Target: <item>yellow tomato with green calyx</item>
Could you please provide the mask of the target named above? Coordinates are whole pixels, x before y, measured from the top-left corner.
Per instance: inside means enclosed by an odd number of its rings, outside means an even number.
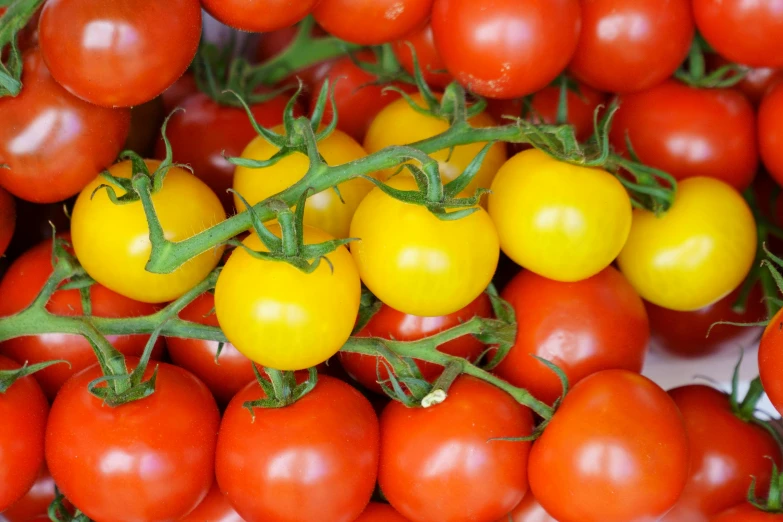
[[[488,285],[496,269],[499,257],[499,244],[496,230],[486,211],[480,207],[473,213],[457,220],[445,221],[439,219],[422,206],[395,200],[379,188],[375,188],[361,203],[354,216],[351,226],[351,236],[360,239],[349,245],[365,285],[382,301],[400,312],[421,316],[438,316],[450,314],[465,307],[480,295]],[[388,184],[402,190],[416,190],[415,180],[407,177],[394,177]]]
[[[365,137],[364,148],[371,154],[391,145],[406,145],[438,135],[450,129],[448,122],[437,117],[420,113],[411,107],[405,99],[399,99],[386,106],[374,119]],[[439,162],[440,172],[444,183],[453,180],[463,172],[487,143],[479,142],[442,150],[429,155]],[[485,157],[481,167],[465,190],[468,195],[474,194],[477,188],[489,188],[496,173],[506,160],[505,144],[498,142],[492,146]],[[497,125],[493,118],[484,112],[468,120],[475,127],[488,127]],[[384,181],[399,169],[388,169],[379,174]],[[411,96],[421,108],[426,106],[419,94]]]
[[[320,364],[336,353],[349,338],[357,318],[361,295],[361,284],[355,263],[346,247],[342,246],[327,256],[329,263],[322,259],[316,270],[308,274],[286,262],[256,259],[243,248],[237,248],[230,256],[218,279],[215,291],[215,310],[218,321],[227,338],[239,351],[258,364],[280,370],[300,370]],[[304,226],[304,244],[316,244],[334,239],[329,234],[313,227]],[[251,234],[242,243],[253,251],[269,251],[256,234]],[[281,233],[278,225],[271,225],[268,229],[279,237]]]
[[[756,225],[750,208],[738,192],[726,183],[713,178],[694,177],[679,182],[674,204],[664,216],[656,217],[653,213],[641,210],[634,211],[631,233],[618,261],[621,270],[643,298],[662,307],[680,311],[692,311],[714,303],[738,287],[751,269],[755,256],[757,241]]]
[[[339,194],[332,188],[313,195],[308,198],[305,209],[304,224],[321,229],[338,238],[347,238],[352,216],[363,197],[373,188],[373,184],[365,179],[357,178],[338,185]],[[294,153],[285,157],[272,166],[259,169],[248,168],[239,166],[235,169],[233,189],[253,205],[288,188],[301,179],[307,172],[310,165],[308,157],[301,153]],[[334,130],[329,136],[318,142],[319,151],[328,165],[334,166],[350,162],[366,156],[365,150],[351,137],[339,130]],[[259,136],[249,143],[240,157],[247,159],[267,160],[280,150]],[[235,194],[235,205],[239,212],[245,210],[245,206]],[[273,129],[277,132],[282,132],[284,128],[280,126]]]
[[[616,258],[626,241],[631,227],[632,206],[626,190],[616,178],[602,169],[581,167],[557,160],[536,148],[517,154],[506,162],[496,175],[488,201],[488,210],[498,230],[501,247],[510,258],[523,267],[547,278],[565,282],[574,282],[589,278],[604,269]]]
[[[85,187],[78,197],[72,213],[71,226],[72,243],[77,257],[88,274],[99,283],[129,298],[148,303],[162,303],[178,298],[204,279],[217,265],[224,250],[222,246],[211,249],[191,259],[171,273],[157,274],[146,271],[145,267],[151,254],[148,225],[141,201],[119,204],[112,203],[106,189],[96,190],[100,185],[111,185],[119,198],[126,193],[123,189],[99,176]],[[152,195],[152,201],[166,239],[176,242],[184,240],[225,220],[225,212],[217,196],[204,182],[182,168],[170,167],[160,190]],[[111,167],[108,172],[116,178],[130,178],[132,174],[131,161],[123,161]],[[145,160],[149,171],[154,172],[159,165],[159,161]]]

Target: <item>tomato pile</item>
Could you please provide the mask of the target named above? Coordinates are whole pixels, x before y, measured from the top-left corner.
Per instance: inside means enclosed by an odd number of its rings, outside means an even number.
[[[783,10],[776,0],[27,0],[0,0],[0,522],[68,522],[746,522],[783,520],[783,430],[757,408],[764,395],[783,413],[783,29]],[[758,345],[759,376],[744,387],[738,372],[667,390],[641,375],[649,347],[692,359]],[[225,39],[207,39],[206,23],[219,26]],[[730,390],[711,384],[732,377]]]

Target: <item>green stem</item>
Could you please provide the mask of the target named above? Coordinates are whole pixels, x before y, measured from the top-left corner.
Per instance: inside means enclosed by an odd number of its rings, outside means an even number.
[[[0,19],[0,52],[8,45],[13,43],[19,31],[24,28],[45,0],[17,0],[9,4],[5,1],[2,5],[8,5],[7,10]],[[21,91],[22,87],[21,78],[21,63],[11,59],[14,64],[9,72],[4,64],[0,64],[0,84],[5,89],[5,93],[13,97],[17,96]]]

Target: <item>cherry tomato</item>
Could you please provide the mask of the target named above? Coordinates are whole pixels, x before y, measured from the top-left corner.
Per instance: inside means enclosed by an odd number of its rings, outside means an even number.
[[[397,512],[394,508],[387,504],[372,502],[366,507],[365,511],[353,522],[410,522]]]
[[[189,371],[203,381],[212,392],[220,405],[226,405],[237,392],[255,378],[251,361],[243,355],[230,343],[224,344],[218,357],[217,353],[219,343],[213,341],[168,337],[166,341],[169,355],[173,363]],[[180,319],[210,326],[219,326],[217,318],[213,310],[215,300],[213,294],[205,292],[179,313]]]
[[[744,96],[735,90],[725,89],[697,89],[672,80],[648,90],[620,97],[620,107],[613,123],[610,136],[613,145],[621,154],[626,152],[626,135],[640,161],[669,173],[679,180],[701,176],[711,177],[725,181],[741,191],[748,187],[754,178],[758,163],[758,156],[755,133],[755,121],[753,108]]]
[[[218,321],[226,336],[240,352],[255,362],[265,366],[281,370],[300,370],[315,366],[327,360],[339,350],[351,334],[358,313],[361,295],[361,284],[356,266],[347,249],[342,246],[326,256],[329,262],[322,260],[316,270],[309,274],[285,262],[256,259],[241,247],[232,253],[218,279],[215,292],[215,308]],[[316,244],[331,240],[331,236],[316,228],[305,226],[303,231],[305,244]],[[244,240],[245,247],[255,251],[268,251],[256,233]],[[280,237],[280,229],[277,225],[268,228]]]
[[[55,497],[55,484],[44,463],[44,466],[34,484],[26,494],[9,508],[2,512],[2,516],[9,522],[30,522],[38,519],[35,517],[47,515],[49,507]],[[45,520],[49,520],[48,515]]]
[[[427,84],[433,87],[443,89],[452,81],[452,77],[445,71],[445,65],[439,55],[435,44],[431,26],[427,24],[422,29],[409,34],[392,44],[393,51],[403,68],[410,74],[414,74],[413,54],[408,44],[413,46],[420,70]]]
[[[370,2],[359,0],[320,0],[313,13],[316,21],[328,32],[344,40],[364,45],[372,45],[381,44],[397,40],[420,28],[426,23],[432,8],[433,0],[374,0]]]
[[[339,193],[331,189],[325,190],[308,198],[305,207],[305,224],[322,230],[335,237],[342,238],[348,237],[352,217],[363,198],[372,190],[373,184],[365,179],[358,178],[338,184]],[[283,158],[273,165],[260,169],[237,166],[233,176],[233,189],[252,205],[280,193],[304,177],[310,166],[310,162],[306,154],[295,152]],[[349,136],[336,129],[328,137],[318,142],[318,150],[328,165],[333,166],[344,164],[366,156],[365,150]],[[268,160],[280,150],[261,136],[257,136],[245,148],[241,155],[243,159]],[[238,196],[234,194],[234,203],[240,212],[246,209],[245,205]],[[283,133],[282,126],[272,129]]]
[[[710,519],[710,522],[780,522],[783,518],[783,514],[772,512],[765,512],[748,503],[745,503],[734,507]]]
[[[44,437],[49,407],[46,398],[33,377],[27,376],[16,381],[4,393],[0,393],[0,416],[4,420],[0,425],[0,451],[2,455],[0,462],[0,482],[3,486],[0,490],[0,513],[23,497],[34,484],[44,462]],[[0,356],[0,371],[14,370],[21,368],[19,364],[5,357]]]
[[[625,370],[605,370],[586,378],[573,387],[538,440],[533,444],[528,471],[531,490],[545,510],[560,522],[637,522],[657,520],[673,506],[682,492],[688,477],[688,442],[683,420],[673,400],[649,379]],[[568,493],[568,502],[563,501],[564,491]]]
[[[404,313],[422,316],[448,315],[465,307],[483,292],[491,280],[498,263],[499,251],[497,233],[488,213],[481,207],[466,217],[455,220],[441,220],[423,206],[403,202],[389,196],[379,188],[375,188],[365,198],[358,207],[351,225],[350,236],[361,239],[349,245],[363,282],[381,301]],[[412,178],[398,176],[389,181],[389,185],[400,190],[416,191],[416,183]]]
[[[662,82],[676,71],[688,53],[694,33],[694,23],[689,0],[586,0],[581,3],[582,11],[582,27],[577,47],[569,68],[570,72],[579,79],[599,90],[624,93],[648,89]]]
[[[312,11],[318,0],[264,0],[201,0],[202,5],[207,12],[223,24],[243,31],[256,32],[267,32],[289,27],[303,19]]]
[[[198,507],[183,518],[179,519],[179,522],[245,522],[230,504],[228,500],[222,493],[216,481],[207,495]]]
[[[779,38],[783,30],[783,11],[780,3],[776,0],[763,1],[727,0],[693,0],[693,10],[697,27],[704,38],[721,55],[734,62],[756,67],[783,67],[783,41]]]
[[[98,282],[123,295],[143,302],[160,303],[176,299],[204,279],[220,260],[224,247],[220,246],[199,255],[169,274],[154,274],[145,269],[151,253],[148,224],[141,201],[117,205],[110,200],[107,189],[95,190],[102,184],[110,184],[119,198],[126,192],[120,187],[99,176],[84,188],[77,200],[72,213],[72,232],[74,249],[85,270]],[[173,241],[181,241],[224,220],[225,212],[217,196],[200,180],[182,168],[171,167],[159,192],[152,194],[152,201],[167,239]],[[132,173],[131,161],[127,160],[112,166],[108,172],[115,177],[130,178]],[[152,174],[161,162],[147,159],[146,164]]]
[[[196,53],[201,33],[201,8],[198,0],[169,0],[164,3],[153,0],[50,0],[44,5],[39,26],[39,34],[41,51],[53,77],[71,93],[93,104],[112,107],[126,107],[139,105],[156,97],[174,83],[187,69]]]
[[[35,364],[58,359],[67,360],[70,364],[57,364],[37,372],[34,376],[48,397],[52,400],[60,388],[74,374],[96,363],[96,357],[90,343],[83,336],[63,334],[44,334],[35,336],[21,337],[0,343],[0,353],[21,363]],[[46,240],[25,253],[11,265],[0,283],[0,317],[18,313],[32,303],[53,271],[52,262],[52,240]],[[132,300],[116,293],[98,284],[94,284],[90,289],[90,297],[92,305],[92,314],[97,317],[133,317],[150,315],[158,311],[156,306]],[[47,305],[47,310],[55,315],[72,316],[84,314],[78,289],[56,291]],[[108,336],[109,342],[123,354],[140,357],[150,336],[144,335]],[[163,355],[163,340],[157,343],[153,353],[153,359],[158,359]]]
[[[423,317],[402,313],[384,304],[362,330],[355,335],[362,337],[377,337],[402,341],[412,341],[425,338],[454,327],[474,317],[492,317],[492,307],[489,297],[483,293],[463,309],[445,316],[431,317]],[[383,364],[379,364],[379,358],[353,353],[339,352],[340,362],[350,376],[368,389],[380,393],[384,393],[378,381],[388,379],[388,370]],[[470,334],[443,344],[438,349],[442,352],[474,361],[482,354],[485,348],[484,344]],[[431,383],[444,371],[441,366],[421,361],[415,361],[423,377]]]
[[[780,373],[783,369],[783,312],[778,312],[769,322],[762,336],[759,348],[758,359],[759,370],[764,389],[773,405],[779,412],[783,412],[783,382],[780,378]]]
[[[608,266],[622,249],[631,228],[631,202],[624,187],[615,177],[600,169],[582,167],[558,161],[536,148],[517,154],[505,163],[496,175],[489,198],[489,212],[498,229],[502,250],[513,260],[525,268],[551,279],[568,282],[578,281],[593,276]]]
[[[169,114],[178,107],[188,98],[199,93],[198,86],[194,74],[190,72],[186,72],[160,95],[164,108],[166,114]]]
[[[477,94],[492,98],[516,98],[535,92],[546,86],[560,74],[570,61],[577,46],[580,29],[580,5],[578,0],[495,0],[491,2],[476,2],[472,0],[435,0],[431,20],[436,47],[448,71],[458,81]]]
[[[24,87],[19,97],[0,97],[0,160],[0,164],[7,164],[10,169],[0,169],[0,185],[19,198],[38,203],[57,202],[74,195],[114,161],[127,137],[130,126],[130,111],[123,109],[115,110],[94,106],[71,95],[52,78],[38,50],[25,52],[22,80]]]
[[[494,438],[525,437],[531,433],[533,426],[532,414],[502,390],[470,376],[461,376],[450,387],[446,401],[429,408],[409,408],[398,402],[391,402],[381,415],[381,449],[379,475],[379,486],[393,507],[412,522],[494,520],[509,512],[523,497],[527,489],[526,470],[530,443],[489,440]]]
[[[159,363],[145,371],[144,378],[149,379],[157,367],[156,391],[146,398],[114,408],[106,406],[102,400],[89,393],[88,384],[102,375],[100,367],[96,365],[77,374],[64,385],[53,403],[46,431],[46,460],[53,478],[63,494],[79,509],[93,520],[132,521],[160,521],[177,520],[192,511],[206,495],[214,479],[214,456],[220,417],[213,397],[204,384],[186,370],[164,363]],[[138,360],[127,358],[129,370],[136,366]]]
[[[775,439],[770,433],[760,426],[745,422],[733,413],[727,395],[705,385],[690,385],[673,389],[669,391],[684,419],[690,447],[690,474],[684,490],[674,509],[661,520],[665,522],[707,522],[711,516],[740,503],[746,498],[752,477],[756,478],[758,491],[766,491],[769,485],[770,457],[780,466],[781,454]]]
[[[763,99],[759,108],[758,121],[759,148],[763,163],[767,170],[779,185],[783,185],[783,124],[781,120],[783,116],[783,81],[769,90]]]
[[[764,67],[756,67],[740,66],[743,73],[742,79],[733,87],[743,93],[754,106],[758,106],[767,91],[774,85],[783,79],[783,69]],[[715,53],[705,54],[705,58],[708,70],[713,71],[719,69],[720,67],[732,64],[730,61]]]
[[[496,522],[558,522],[545,511],[534,497],[530,491],[515,509],[507,515],[497,520]]]
[[[662,307],[680,311],[698,310],[723,298],[739,286],[748,273],[753,263],[757,242],[755,222],[748,205],[734,189],[725,183],[712,178],[696,177],[679,182],[675,202],[665,215],[657,217],[653,212],[635,209],[630,236],[618,259],[620,269],[643,298]]]
[[[14,232],[16,221],[16,207],[13,197],[7,192],[0,187],[0,257],[2,257],[11,241]]]
[[[516,342],[495,372],[510,383],[527,389],[538,399],[551,405],[562,393],[562,385],[554,372],[531,356],[537,356],[553,362],[564,371],[571,386],[597,371],[616,368],[641,373],[646,352],[650,329],[642,301],[633,288],[617,270],[610,266],[590,278],[575,283],[563,283],[544,278],[528,271],[520,272],[503,291],[502,295],[514,308],[518,325]]]
[[[217,479],[221,489],[239,514],[247,521],[305,522],[319,520],[338,522],[352,522],[363,512],[374,490],[378,466],[379,431],[377,418],[369,402],[356,390],[342,381],[326,376],[319,376],[318,383],[312,391],[290,406],[273,409],[255,409],[253,417],[242,404],[263,398],[264,394],[257,382],[251,383],[236,395],[227,408],[220,429],[216,458]]]

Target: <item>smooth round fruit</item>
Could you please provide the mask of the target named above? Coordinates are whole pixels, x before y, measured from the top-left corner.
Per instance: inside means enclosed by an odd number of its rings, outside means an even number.
[[[353,522],[410,522],[397,512],[394,508],[387,504],[372,502],[366,507],[365,511]]]
[[[0,187],[0,258],[4,254],[13,236],[16,222],[16,207],[14,198],[7,192]]]
[[[77,256],[87,273],[101,284],[125,296],[142,302],[159,303],[174,300],[202,281],[219,262],[224,248],[219,246],[196,256],[171,273],[159,274],[148,272],[145,268],[150,256],[149,228],[141,201],[118,205],[112,203],[106,189],[96,190],[102,184],[111,185],[118,198],[126,193],[122,188],[99,176],[84,188],[77,200],[72,213],[71,225],[73,244]],[[160,191],[152,195],[152,201],[166,238],[170,241],[182,241],[224,220],[226,216],[219,199],[206,184],[182,168],[170,167]],[[113,165],[108,171],[112,176],[129,179],[133,173],[130,160]],[[154,172],[161,163],[154,160],[145,160],[149,171]]]
[[[413,46],[420,71],[426,83],[430,86],[435,88],[444,89],[453,79],[448,73],[435,45],[431,25],[427,24],[424,28],[409,34],[392,44],[395,55],[402,66],[409,74],[414,75],[413,53],[408,44]]]
[[[659,217],[648,211],[635,209],[630,236],[618,259],[619,267],[640,295],[646,300],[663,307],[680,311],[693,311],[720,300],[739,286],[752,266],[756,250],[756,228],[753,216],[747,204],[736,190],[723,182],[712,178],[696,177],[679,182],[674,203],[667,213]]]
[[[313,14],[317,23],[329,33],[343,40],[364,45],[377,45],[397,40],[423,26],[430,14],[433,0],[374,0],[370,2],[363,0],[319,0]]]
[[[523,267],[550,279],[568,282],[583,280],[596,274],[608,266],[617,256],[625,243],[631,227],[631,202],[622,184],[609,173],[601,169],[580,167],[556,160],[539,150],[532,149],[517,154],[505,163],[496,175],[488,201],[489,213],[498,230],[501,247],[506,255]]]
[[[758,129],[759,149],[764,166],[779,185],[783,185],[783,119],[783,81],[771,89],[763,99],[758,111]]]
[[[553,518],[543,509],[530,491],[515,509],[506,516],[500,518],[495,522],[558,522]]]
[[[306,17],[320,0],[201,0],[201,4],[207,12],[223,24],[243,31],[256,32],[270,32],[291,26]]]
[[[221,492],[216,481],[204,499],[197,508],[183,518],[179,519],[179,522],[245,522],[231,505],[228,500]]]
[[[369,193],[358,207],[351,225],[350,236],[360,239],[351,243],[350,248],[363,282],[381,301],[404,313],[422,316],[437,316],[451,314],[465,307],[482,293],[490,282],[498,263],[499,251],[497,232],[487,212],[480,207],[470,215],[456,220],[441,220],[423,206],[402,202],[387,195],[378,187]],[[389,181],[390,185],[400,190],[416,191],[416,184],[412,178],[398,176]]]
[[[779,377],[783,368],[783,312],[779,311],[769,322],[761,338],[758,355],[758,362],[760,375],[764,389],[772,404],[778,412],[783,412],[783,381]]]

